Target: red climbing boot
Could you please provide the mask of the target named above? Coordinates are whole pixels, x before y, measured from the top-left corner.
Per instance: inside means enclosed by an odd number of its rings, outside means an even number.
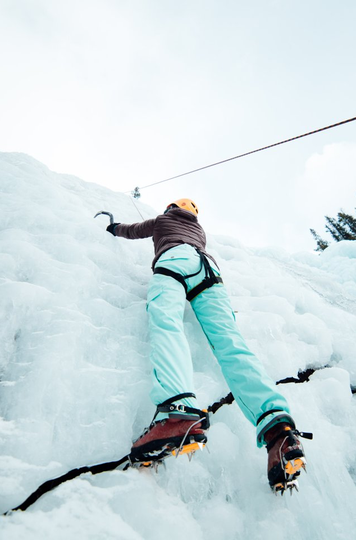
[[[288,424],[283,422],[275,425],[265,433],[264,439],[267,444],[268,460],[268,478],[270,486],[274,492],[280,492],[283,494],[285,490],[296,488],[298,491],[298,483],[296,479],[300,474],[301,469],[305,469],[306,461],[303,448],[298,436],[312,438],[312,434],[304,434],[294,429]]]
[[[182,417],[176,418],[172,415],[172,417],[152,423],[148,429],[134,442],[131,451],[130,457],[133,462],[146,462],[159,461],[172,454],[192,452],[199,447],[199,444],[203,445],[208,441],[205,432],[202,428],[202,420],[198,416],[197,420],[184,420]]]

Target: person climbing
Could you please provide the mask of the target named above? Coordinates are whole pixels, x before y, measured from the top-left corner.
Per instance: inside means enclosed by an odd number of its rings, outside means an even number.
[[[133,224],[111,223],[106,230],[115,236],[130,239],[153,237],[155,255],[152,264],[153,274],[147,295],[153,386],[150,396],[157,409],[151,424],[132,445],[131,456],[135,461],[143,462],[173,449],[181,450],[186,444],[197,443],[205,444],[207,440],[208,414],[199,408],[194,391],[192,359],[188,342],[184,332],[183,321],[186,299],[188,299],[214,354],[218,361],[231,392],[246,418],[257,428],[257,447],[266,446],[268,454],[267,472],[270,486],[275,491],[282,491],[296,486],[295,478],[299,475],[306,462],[302,445],[299,439],[303,434],[297,431],[287,401],[276,389],[275,385],[254,353],[250,351],[237,326],[232,308],[216,261],[206,251],[206,235],[198,220],[198,207],[191,199],[179,199],[169,204],[164,212],[156,218]]]

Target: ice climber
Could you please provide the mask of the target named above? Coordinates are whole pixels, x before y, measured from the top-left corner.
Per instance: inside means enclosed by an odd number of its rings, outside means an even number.
[[[303,448],[298,436],[303,435],[297,431],[286,400],[276,389],[276,385],[267,374],[257,357],[250,351],[238,329],[233,311],[216,262],[206,251],[206,235],[198,220],[198,208],[191,199],[180,199],[168,205],[164,213],[156,218],[133,224],[112,223],[106,228],[112,235],[129,239],[138,239],[153,237],[155,256],[152,263],[153,275],[149,287],[147,301],[151,350],[150,355],[153,371],[153,386],[150,397],[157,408],[156,414],[151,424],[133,444],[130,455],[137,461],[145,461],[169,448],[181,449],[187,442],[207,442],[208,414],[200,410],[194,392],[193,369],[189,345],[184,332],[183,321],[186,298],[190,301],[193,310],[221,367],[223,374],[236,401],[246,418],[257,428],[257,447],[266,446],[268,454],[268,479],[271,487],[276,491],[282,491],[294,483],[305,463]]]

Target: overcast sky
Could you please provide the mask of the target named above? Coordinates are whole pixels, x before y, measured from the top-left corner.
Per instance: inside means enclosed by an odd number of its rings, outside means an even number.
[[[0,152],[26,152],[56,171],[75,175],[117,191],[127,191],[312,130],[356,116],[356,1],[349,0],[148,0],[0,0]],[[141,200],[160,212],[173,199],[190,196],[200,207],[200,220],[208,232],[234,236],[247,246],[278,246],[293,252],[316,247],[308,228],[315,227],[324,237],[324,214],[335,215],[341,208],[354,214],[356,203],[356,121],[349,124],[151,188],[143,189]]]

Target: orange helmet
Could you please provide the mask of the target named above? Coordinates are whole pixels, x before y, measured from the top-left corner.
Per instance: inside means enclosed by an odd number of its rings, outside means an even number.
[[[167,206],[167,210],[168,209],[175,206],[188,211],[194,214],[194,215],[198,215],[198,208],[192,200],[183,198],[175,201]]]

